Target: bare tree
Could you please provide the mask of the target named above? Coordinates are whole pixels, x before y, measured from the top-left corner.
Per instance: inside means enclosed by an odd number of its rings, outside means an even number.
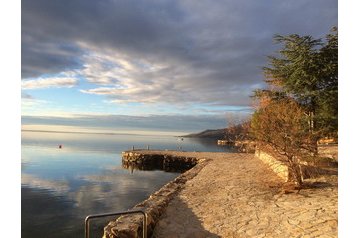
[[[251,130],[252,134],[258,141],[261,145],[267,145],[283,156],[292,172],[295,181],[300,188],[304,182],[300,165],[300,160],[306,157],[309,157],[314,149],[312,146],[312,134],[310,130],[308,122],[309,118],[305,113],[303,109],[299,106],[297,102],[288,98],[278,100],[273,100],[269,102],[265,99],[265,103],[257,109],[252,118],[251,123]]]
[[[227,122],[226,135],[226,139],[230,142],[235,142],[238,137],[241,130],[241,128],[238,122],[232,114],[228,114],[227,117]]]

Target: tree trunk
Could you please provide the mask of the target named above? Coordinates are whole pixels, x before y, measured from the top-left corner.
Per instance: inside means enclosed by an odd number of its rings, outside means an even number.
[[[299,188],[301,188],[303,184],[303,176],[301,167],[299,163],[299,160],[293,156],[288,156],[288,159],[289,165],[293,175],[294,181]]]
[[[318,144],[317,146],[318,139],[316,135],[315,134],[315,124],[314,119],[315,113],[314,108],[313,110],[309,112],[309,128],[311,136],[311,141],[312,155],[315,157],[319,156],[318,155]]]

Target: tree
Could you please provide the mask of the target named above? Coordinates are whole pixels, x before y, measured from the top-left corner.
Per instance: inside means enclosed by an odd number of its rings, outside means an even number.
[[[266,144],[285,157],[287,162],[298,185],[302,186],[302,175],[299,161],[304,158],[317,155],[317,142],[319,138],[327,135],[337,136],[338,126],[338,32],[335,26],[326,37],[325,43],[320,39],[315,39],[311,36],[300,36],[296,34],[285,36],[278,35],[274,37],[275,42],[283,45],[282,49],[278,51],[278,56],[269,56],[269,65],[263,69],[269,89],[255,90],[253,96],[259,103],[251,121],[251,134],[262,144]]]
[[[251,119],[251,133],[261,145],[267,145],[285,158],[288,165],[293,175],[295,182],[301,187],[303,183],[302,172],[300,166],[300,160],[305,157],[309,156],[313,149],[311,143],[310,143],[312,135],[309,130],[309,126],[307,122],[309,119],[302,107],[294,100],[289,98],[283,98],[285,99],[273,100],[268,103],[267,102],[256,110]]]
[[[338,130],[337,116],[338,114],[338,35],[337,28],[334,27],[326,37],[326,43],[319,39],[315,39],[311,36],[300,36],[296,34],[286,36],[276,35],[274,38],[275,42],[283,45],[282,49],[278,51],[278,56],[269,56],[269,66],[263,68],[267,83],[276,88],[273,90],[266,90],[266,92],[259,90],[255,92],[255,97],[260,97],[263,93],[267,96],[278,99],[286,97],[294,98],[303,107],[310,118],[309,123],[311,132],[317,135],[317,131],[321,131],[321,136],[334,133]]]
[[[234,141],[242,140],[241,141],[250,139],[249,134],[250,121],[247,119],[241,119],[235,118],[233,114],[227,114],[227,126],[225,135],[227,140],[231,142],[236,142]]]
[[[230,142],[235,142],[239,133],[240,133],[240,128],[237,122],[232,114],[228,114],[227,117],[227,122],[226,135],[226,139]]]
[[[338,125],[338,29],[335,27],[333,27],[330,34],[329,33],[326,37],[327,44],[323,46],[320,50],[320,64],[321,62],[320,71],[320,77],[325,80],[319,85],[320,92],[317,102],[317,127],[326,135],[337,137]]]

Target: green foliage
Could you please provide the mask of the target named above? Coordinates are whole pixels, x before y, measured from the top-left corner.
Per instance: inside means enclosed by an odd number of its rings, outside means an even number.
[[[263,68],[268,84],[276,86],[276,90],[272,90],[269,94],[268,90],[259,90],[253,93],[255,97],[267,96],[274,100],[286,97],[293,97],[303,106],[308,114],[311,115],[312,125],[315,131],[320,131],[323,136],[328,134],[337,133],[338,127],[338,34],[337,29],[335,26],[326,37],[325,43],[320,39],[313,39],[312,36],[300,36],[296,34],[286,36],[276,35],[274,38],[275,42],[283,45],[282,49],[278,51],[279,56],[269,56],[269,66]]]
[[[282,91],[278,90],[269,90],[262,89],[258,90],[254,90],[252,97],[255,99],[265,98],[269,98],[273,100],[278,100],[282,99],[287,98],[287,94]]]
[[[320,76],[323,80],[320,86],[320,91],[319,96],[317,100],[317,126],[322,129],[324,129],[325,134],[334,133],[336,134],[338,130],[338,35],[337,28],[332,28],[331,33],[326,36],[327,44],[321,48],[320,53],[321,65]]]
[[[316,63],[319,57],[319,54],[317,48],[321,44],[321,40],[315,40],[310,36],[303,36],[295,35],[283,36],[278,35],[274,36],[275,42],[283,44],[283,49],[279,51],[280,57],[269,56],[270,66],[272,67],[264,67],[264,73],[268,79],[267,82],[270,83],[277,84],[283,87],[284,91],[288,93],[292,93],[296,98],[304,101],[307,100],[310,102],[314,96],[319,79],[317,72],[318,66]]]
[[[300,159],[314,157],[317,153],[317,141],[319,137],[330,136],[336,136],[338,131],[338,37],[337,28],[332,28],[331,33],[327,35],[325,43],[320,39],[314,39],[310,36],[300,36],[296,34],[285,36],[278,35],[274,37],[275,42],[283,45],[282,49],[278,51],[278,56],[269,56],[269,66],[263,68],[270,89],[254,91],[253,97],[259,100],[259,104],[251,120],[251,134],[259,142],[268,145],[281,155],[285,156],[298,185],[302,185],[302,172],[300,168]]]

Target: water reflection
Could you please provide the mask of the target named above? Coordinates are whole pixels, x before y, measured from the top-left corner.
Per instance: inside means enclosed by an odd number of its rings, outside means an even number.
[[[217,141],[213,139],[195,138],[186,138],[182,141],[177,139],[177,137],[167,136],[130,135],[118,135],[96,134],[83,134],[61,133],[29,132],[22,132],[22,144],[45,147],[52,149],[58,149],[58,145],[63,145],[62,150],[67,150],[79,151],[77,150],[96,152],[101,151],[105,153],[118,153],[121,151],[130,149],[134,146],[136,148],[147,148],[148,145],[151,149],[176,150],[181,146],[181,150],[190,151],[214,151],[218,152],[223,151],[227,152],[231,149],[217,145]]]
[[[23,173],[21,177],[22,184],[23,186],[31,188],[44,189],[51,192],[52,193],[60,195],[65,194],[70,190],[70,185],[69,187],[68,181],[56,181],[44,179],[42,179],[34,175],[30,174]]]
[[[60,181],[40,178],[30,174],[22,174],[22,225],[23,237],[74,237],[83,236],[83,220],[86,215],[97,213],[125,210],[140,202],[167,182],[177,176],[176,174],[165,173],[161,171],[143,172],[136,173],[135,175],[116,170],[107,170],[100,173],[77,176]],[[51,236],[53,232],[58,234]]]
[[[54,195],[49,191],[45,189],[33,188],[23,186],[21,192],[21,223],[22,237],[75,237],[77,233],[79,236],[81,232],[80,225],[77,230],[69,229],[74,225],[79,225],[80,220],[70,219],[75,215],[73,209],[73,202],[69,200],[64,196]]]
[[[136,171],[148,171],[161,170],[167,172],[182,173],[186,171],[192,167],[182,168],[184,167],[167,167],[163,166],[163,164],[160,165],[156,164],[140,164],[128,163],[122,162],[122,168],[126,169],[127,170],[132,174]]]
[[[22,226],[22,237],[83,237],[83,226],[84,218],[90,214],[125,210],[144,200],[153,192],[157,190],[169,181],[177,177],[179,173],[169,173],[155,169],[149,171],[140,171],[133,168],[129,170],[122,168],[121,152],[130,148],[134,145],[141,148],[149,144],[153,148],[166,149],[176,148],[177,144],[176,138],[166,137],[130,136],[87,135],[39,133],[26,132],[22,134],[22,192],[21,196],[22,202],[21,220]],[[205,145],[193,142],[183,141],[181,146],[195,150],[210,150]],[[107,221],[98,224],[98,236],[100,236],[101,230]],[[59,143],[63,145],[62,149],[58,148]],[[216,151],[215,146],[211,149]]]

